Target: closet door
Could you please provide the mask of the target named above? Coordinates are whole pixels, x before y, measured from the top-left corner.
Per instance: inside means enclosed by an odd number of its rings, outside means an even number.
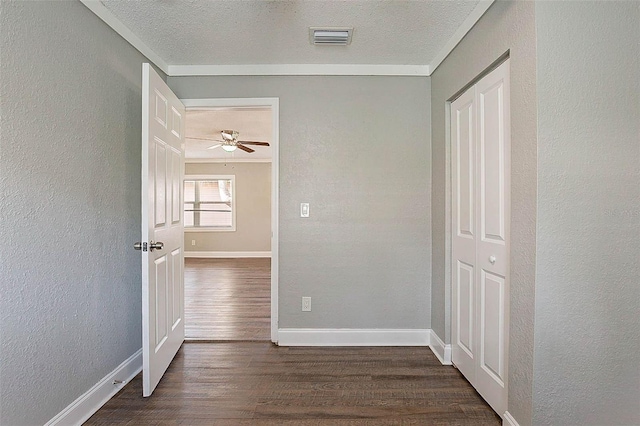
[[[453,306],[452,325],[452,361],[471,383],[475,380],[476,336],[477,332],[476,315],[476,248],[477,244],[476,217],[476,121],[475,89],[473,87],[451,104],[452,198],[452,302]]]
[[[498,414],[503,415],[507,408],[507,368],[509,297],[510,139],[509,90],[509,62],[507,61],[482,79],[452,104],[452,219],[453,297],[452,358],[454,363]],[[473,224],[469,233],[463,225],[469,216],[469,222]],[[471,136],[466,135],[466,127],[472,127]],[[471,191],[473,203],[465,201]],[[474,153],[473,161],[467,152],[467,148]],[[471,111],[472,118],[467,118],[467,110]],[[466,210],[467,203],[474,206]]]

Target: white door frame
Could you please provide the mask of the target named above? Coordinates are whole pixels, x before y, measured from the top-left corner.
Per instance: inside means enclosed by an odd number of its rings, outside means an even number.
[[[272,154],[271,171],[272,175],[271,184],[271,227],[272,231],[271,246],[271,342],[278,344],[278,250],[279,230],[278,226],[279,210],[279,98],[207,98],[205,99],[180,99],[187,109],[194,108],[213,107],[218,108],[231,107],[270,107],[272,115],[272,133],[271,142]]]

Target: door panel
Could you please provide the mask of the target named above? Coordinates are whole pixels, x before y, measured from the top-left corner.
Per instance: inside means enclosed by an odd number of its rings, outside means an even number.
[[[505,363],[504,356],[504,320],[503,316],[504,308],[504,278],[484,271],[481,272],[481,295],[482,299],[481,308],[481,320],[480,365],[485,371],[493,376],[493,378],[501,383],[504,381],[504,367]]]
[[[143,251],[142,263],[143,273],[142,291],[143,331],[143,397],[151,395],[184,340],[183,265],[182,181],[184,162],[184,106],[148,64],[143,64],[142,189],[142,240],[148,243],[148,251]],[[150,245],[154,242],[163,244],[155,249]]]
[[[155,97],[154,102],[155,111],[154,118],[162,127],[166,128],[167,118],[167,107],[168,107],[166,98],[162,94],[158,89],[154,89],[154,93]]]
[[[165,143],[156,137],[154,138],[155,146],[154,178],[155,180],[154,185],[155,189],[154,194],[155,218],[155,227],[160,228],[164,227],[166,222],[166,166],[166,152]]]
[[[508,60],[451,103],[452,233],[452,361],[497,413],[502,415],[507,408],[509,282],[510,150],[509,65]]]
[[[172,269],[173,275],[171,292],[172,294],[170,300],[172,301],[171,308],[171,320],[172,330],[174,330],[182,318],[183,308],[182,304],[183,298],[181,291],[181,285],[183,274],[183,254],[181,249],[175,249],[171,254]]]
[[[181,160],[180,153],[173,150],[170,151],[171,159],[170,163],[171,167],[172,185],[171,201],[172,199],[171,214],[171,219],[172,225],[179,225],[182,213],[182,206],[180,194],[181,188],[180,176],[181,168]]]
[[[483,240],[496,240],[501,242],[505,241],[504,168],[505,158],[503,111],[504,88],[502,79],[499,82],[483,91],[479,91],[479,97],[480,127],[479,132],[481,180],[480,184],[481,198],[481,228]]]
[[[476,207],[476,180],[475,176],[476,148],[475,130],[476,124],[475,98],[473,90],[464,94],[451,104],[452,144],[452,212],[454,216],[452,222],[452,249],[453,259],[452,278],[453,282],[452,295],[456,308],[452,317],[453,342],[452,351],[452,361],[462,373],[469,377],[474,377],[475,365],[476,293],[475,287]]]
[[[478,104],[478,144],[480,160],[480,202],[480,236],[477,247],[477,265],[481,275],[477,277],[482,285],[479,310],[483,313],[481,328],[482,338],[480,344],[480,367],[476,373],[476,388],[498,414],[502,414],[507,410],[506,383],[508,336],[508,309],[509,279],[510,156],[509,69],[509,61],[506,61],[476,84]]]
[[[157,352],[158,349],[167,337],[166,315],[167,299],[167,274],[168,266],[166,260],[166,256],[162,256],[154,260],[155,267],[155,271],[154,306],[155,315],[153,316],[153,320],[155,331],[155,349]]]
[[[457,342],[470,358],[473,358],[474,346],[474,330],[475,326],[474,315],[474,273],[473,266],[462,262],[458,261],[457,275],[458,291],[458,326],[457,331],[458,338]]]
[[[460,109],[456,111],[457,115],[457,136],[455,140],[456,145],[457,179],[457,206],[456,213],[458,228],[458,236],[465,236],[473,238],[474,234],[474,207],[475,203],[474,190],[474,170],[475,150],[474,141],[472,137],[474,124],[473,116],[474,112],[473,106],[473,102],[468,102],[460,106]]]

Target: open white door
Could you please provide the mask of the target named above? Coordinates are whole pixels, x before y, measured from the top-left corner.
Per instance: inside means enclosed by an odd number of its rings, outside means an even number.
[[[142,251],[143,396],[150,396],[184,341],[183,226],[182,215],[182,182],[184,171],[184,125],[185,107],[148,63],[143,65],[142,124],[142,242],[137,245]]]

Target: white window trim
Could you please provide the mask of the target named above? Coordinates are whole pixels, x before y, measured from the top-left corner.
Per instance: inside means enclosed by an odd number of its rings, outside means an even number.
[[[237,217],[236,208],[236,204],[237,192],[235,175],[188,175],[184,174],[183,186],[184,188],[184,181],[199,180],[231,180],[232,184],[232,226],[223,228],[224,227],[184,227],[184,232],[187,233],[214,232],[236,232],[236,221]]]

